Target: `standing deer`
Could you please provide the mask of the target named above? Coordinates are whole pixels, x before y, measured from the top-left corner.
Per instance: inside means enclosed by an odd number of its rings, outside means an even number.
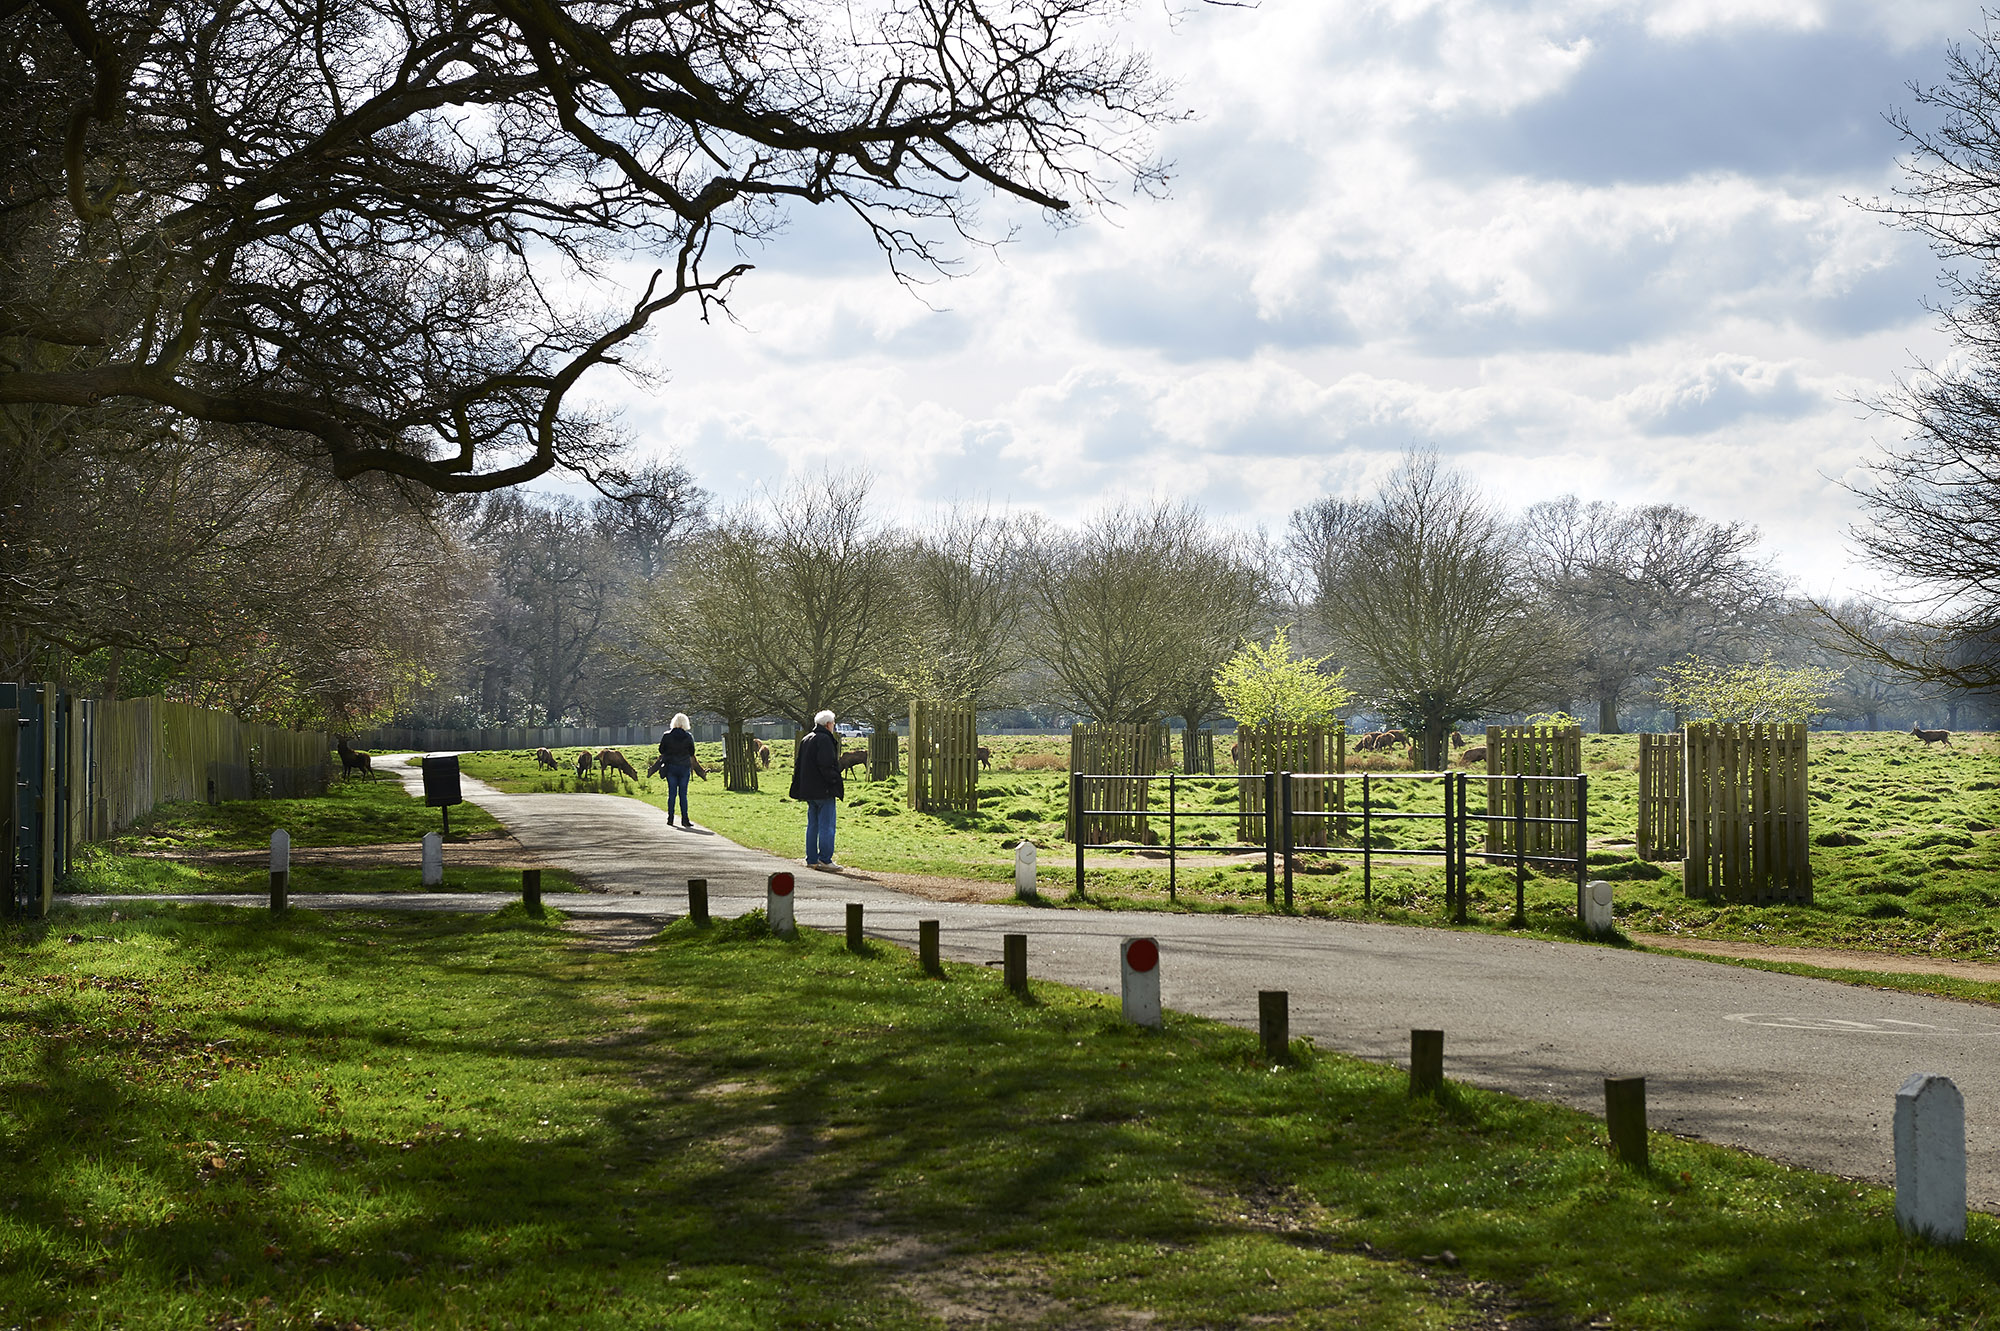
[[[1951,733],[1948,729],[1927,730],[1919,728],[1913,725],[1911,733],[1918,738],[1927,746],[1932,743],[1943,743],[1949,746]]]
[[[337,750],[342,762],[344,779],[356,770],[366,772],[372,780],[372,760],[370,754],[354,750],[344,735],[337,743]]]
[[[592,756],[588,750],[580,750],[576,757],[576,774],[579,778],[589,776],[592,770]]]

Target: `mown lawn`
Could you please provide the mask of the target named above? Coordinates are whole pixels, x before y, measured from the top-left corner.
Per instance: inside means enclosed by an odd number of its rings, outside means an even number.
[[[1960,734],[1950,747],[1925,747],[1908,734],[1823,732],[1810,739],[1815,902],[1811,907],[1717,906],[1682,895],[1678,863],[1647,863],[1636,858],[1636,736],[1586,736],[1584,758],[1591,782],[1592,875],[1617,883],[1617,919],[1629,931],[1970,957],[2000,956],[2000,737]],[[901,783],[852,781],[840,819],[836,857],[859,869],[1009,880],[1016,841],[1024,836],[1040,846],[1042,891],[1060,897],[1072,883],[1072,861],[1063,836],[1066,740],[993,738],[994,767],[981,776],[981,810],[975,814],[918,814],[906,808]],[[1377,864],[1367,905],[1357,858],[1306,858],[1295,880],[1295,903],[1303,912],[1414,923],[1438,922],[1443,912],[1442,873],[1436,861]],[[718,777],[692,783],[696,819],[739,841],[790,856],[802,852],[803,810],[784,797],[790,771],[787,747],[777,743],[757,793],[727,793]],[[478,754],[463,759],[465,771],[509,791],[597,789],[664,803],[664,783],[613,777],[607,781],[536,772],[530,754]],[[1118,864],[1089,870],[1088,884],[1096,905],[1166,908],[1168,866],[1156,853],[1091,857]],[[1264,910],[1265,885],[1262,862],[1219,868],[1180,868],[1177,885],[1183,909]],[[1471,873],[1472,926],[1504,929],[1514,910],[1512,871],[1483,865]],[[1534,876],[1526,892],[1531,927],[1554,933],[1573,933],[1574,887],[1568,879]],[[1181,779],[1180,807],[1205,810],[1233,808],[1231,784]],[[1387,806],[1409,810],[1439,808],[1437,784],[1381,782]],[[1385,851],[1428,843],[1436,824],[1377,824],[1375,844]],[[1182,839],[1234,840],[1235,822],[1218,818],[1181,831]],[[701,759],[720,771],[720,745],[706,745]],[[650,751],[625,749],[641,771]],[[1384,770],[1403,765],[1370,756]]]
[[[1967,1244],[1943,1250],[1898,1235],[1886,1191],[1658,1135],[1650,1175],[1612,1165],[1590,1116],[1473,1090],[1412,1101],[1399,1071],[1296,1046],[1290,1065],[1269,1065],[1249,1033],[1173,1014],[1161,1035],[1123,1026],[1110,999],[1042,984],[1024,1004],[979,966],[927,980],[897,948],[854,957],[827,936],[772,940],[756,916],[700,932],[683,922],[638,952],[587,951],[514,909],[496,918],[325,915],[143,905],[8,928],[0,984],[0,1308],[13,1325],[152,1328],[939,1327],[951,1316],[1030,1326],[1448,1327],[1506,1314],[1530,1325],[1672,1327],[1970,1326],[2000,1314],[2000,1223],[1975,1214]]]
[[[118,853],[95,847],[86,847],[75,870],[62,881],[63,895],[126,894],[264,893],[269,889],[269,861],[178,860]],[[397,867],[309,863],[293,860],[288,887],[292,894],[324,893],[521,892],[520,868],[454,863],[447,849],[443,881],[439,885],[423,886],[420,861]],[[545,894],[583,891],[565,869],[542,868],[542,889]]]
[[[326,795],[299,799],[223,801],[213,806],[196,801],[162,804],[146,820],[113,842],[115,849],[127,851],[164,851],[249,849],[269,844],[272,833],[282,826],[294,847],[345,846],[412,842],[441,829],[441,812],[409,794],[392,774],[383,773],[373,778],[333,779]],[[476,805],[463,804],[451,810],[453,839],[500,831],[500,823]]]

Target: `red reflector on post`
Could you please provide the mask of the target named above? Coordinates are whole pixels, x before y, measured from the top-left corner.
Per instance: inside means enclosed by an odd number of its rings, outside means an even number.
[[[771,874],[768,882],[769,890],[774,894],[780,896],[789,896],[794,890],[794,876],[789,872],[781,871]]]
[[[1134,941],[1127,947],[1126,960],[1129,967],[1136,972],[1151,972],[1159,963],[1159,951],[1157,945],[1152,939],[1143,938]]]

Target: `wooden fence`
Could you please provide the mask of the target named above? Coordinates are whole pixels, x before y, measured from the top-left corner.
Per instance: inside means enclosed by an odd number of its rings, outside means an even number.
[[[890,779],[900,774],[899,749],[899,736],[885,718],[875,722],[868,743],[868,776],[871,781]]]
[[[134,825],[161,803],[183,800],[294,798],[326,792],[331,743],[325,732],[301,732],[241,721],[232,716],[156,698],[93,704],[88,728],[92,754],[87,800],[76,801],[72,777],[72,807],[84,803],[81,840],[101,840]]]
[[[1347,732],[1343,723],[1332,726],[1296,726],[1274,727],[1238,726],[1238,772],[1345,773]],[[1345,840],[1346,822],[1296,815],[1346,810],[1346,782],[1336,777],[1293,781],[1293,845],[1322,846]],[[1239,840],[1245,844],[1262,841],[1265,827],[1265,792],[1261,781],[1238,782]]]
[[[1639,735],[1637,849],[1641,860],[1671,860],[1683,858],[1684,743],[1682,735],[1676,734],[1643,734]]]
[[[1214,774],[1216,770],[1214,752],[1214,731],[1204,729],[1190,734],[1184,731],[1182,738],[1183,753],[1181,771],[1188,774]]]
[[[1146,810],[1150,776],[1159,769],[1163,727],[1153,723],[1077,723],[1071,726],[1069,769],[1072,773],[1109,774],[1110,778],[1071,784],[1064,836],[1073,843],[1080,838],[1092,844],[1119,842],[1147,843],[1151,834],[1144,814],[1093,815],[1079,828],[1078,799],[1085,801],[1085,807],[1136,810]]]
[[[1579,727],[1531,726],[1486,727],[1487,813],[1503,820],[1486,822],[1485,853],[1512,857],[1515,850],[1515,783],[1501,778],[1511,775],[1573,777],[1581,773],[1581,731]],[[1525,855],[1569,858],[1581,853],[1575,845],[1576,788],[1574,782],[1520,782],[1520,813],[1522,817],[1568,819],[1566,825],[1528,824],[1525,830]]]
[[[1807,731],[1803,724],[1742,724],[1690,723],[1684,731],[1683,880],[1688,896],[1732,901],[1811,903],[1812,885],[1808,832]]]
[[[976,812],[978,808],[977,712],[972,705],[913,699],[911,706],[908,776],[908,806],[915,810]]]
[[[754,792],[758,790],[758,771],[757,752],[754,737],[739,725],[727,730],[724,739],[724,776],[726,789],[735,792]]]

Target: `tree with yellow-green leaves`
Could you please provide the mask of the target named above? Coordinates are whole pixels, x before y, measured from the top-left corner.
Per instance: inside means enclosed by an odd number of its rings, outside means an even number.
[[[1339,712],[1351,702],[1353,695],[1342,683],[1344,672],[1324,673],[1321,668],[1327,658],[1312,659],[1293,655],[1288,639],[1288,626],[1278,626],[1269,643],[1248,642],[1214,673],[1215,689],[1239,724],[1263,727],[1332,724]]]
[[[1692,719],[1727,723],[1808,722],[1829,712],[1827,701],[1844,674],[1840,670],[1808,666],[1790,668],[1766,658],[1758,662],[1723,664],[1692,657],[1661,670],[1658,682],[1660,700],[1676,712]]]

